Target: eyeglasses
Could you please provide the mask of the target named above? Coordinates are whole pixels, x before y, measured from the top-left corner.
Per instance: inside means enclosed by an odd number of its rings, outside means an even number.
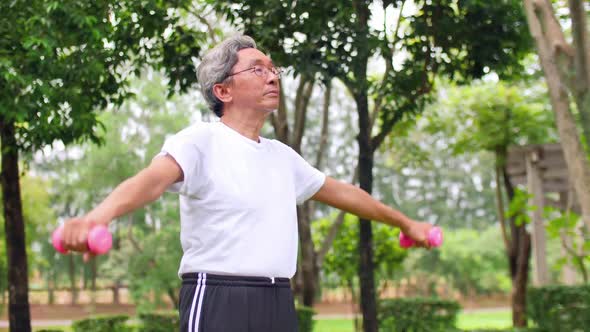
[[[275,67],[274,66],[269,68],[265,66],[261,65],[255,65],[255,66],[233,73],[229,74],[228,77],[230,77],[247,71],[251,71],[256,75],[260,77],[267,78],[269,73],[269,72],[273,74],[279,78],[280,80],[282,72],[282,69]]]

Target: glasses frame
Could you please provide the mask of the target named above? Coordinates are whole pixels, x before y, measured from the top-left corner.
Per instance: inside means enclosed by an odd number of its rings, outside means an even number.
[[[269,68],[263,65],[255,65],[251,67],[234,73],[229,73],[228,78],[247,71],[250,71],[256,75],[256,76],[266,78],[268,77],[269,73],[273,73],[276,77],[280,79],[282,75],[283,71],[281,68],[274,67],[274,66]]]

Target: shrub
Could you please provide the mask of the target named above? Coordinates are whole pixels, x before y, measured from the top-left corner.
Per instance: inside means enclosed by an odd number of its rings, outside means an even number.
[[[546,331],[550,332],[557,331],[580,332],[587,331],[590,326],[590,285],[572,286],[556,286],[558,285],[535,288],[530,288],[528,292],[528,310],[530,318],[535,322],[541,331]]]
[[[404,299],[400,299],[381,300],[379,307],[379,318],[381,331],[427,332],[442,331],[455,331],[455,323],[460,306],[457,302],[437,299],[420,298]]]
[[[539,332],[539,330],[535,328],[510,328],[506,329],[485,329],[467,330],[462,331],[464,332]]]
[[[99,316],[76,321],[72,325],[73,331],[76,332],[113,332],[111,331],[124,332],[131,331],[131,328],[125,325],[126,321],[128,320],[129,316],[125,315],[114,315],[110,316]]]
[[[160,313],[153,312],[149,313],[139,313],[140,324],[138,332],[166,332],[179,330],[178,329],[180,325],[179,316],[177,312]]]
[[[314,322],[313,317],[315,315],[315,311],[311,308],[307,307],[299,306],[296,309],[297,313],[298,323],[298,331],[301,332],[312,332],[313,330],[313,326]]]

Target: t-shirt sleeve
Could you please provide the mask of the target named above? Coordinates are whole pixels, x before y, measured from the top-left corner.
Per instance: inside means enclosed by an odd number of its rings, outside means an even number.
[[[201,155],[197,145],[186,133],[180,132],[166,139],[161,151],[156,157],[168,155],[175,160],[182,170],[183,174],[183,180],[175,183],[167,188],[167,192],[178,193],[184,195],[194,195],[197,191],[199,186],[200,156]]]
[[[295,181],[296,201],[298,205],[303,203],[317,193],[324,183],[326,177],[324,173],[315,168],[293,150],[289,149],[292,157],[295,177]]]

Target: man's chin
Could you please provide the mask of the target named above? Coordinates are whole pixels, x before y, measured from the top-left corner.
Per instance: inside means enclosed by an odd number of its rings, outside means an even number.
[[[268,115],[276,111],[279,108],[270,108],[266,109],[261,109],[260,111],[266,114],[267,115]]]
[[[266,105],[261,109],[265,112],[271,113],[277,110],[279,107],[278,103],[270,103]]]

